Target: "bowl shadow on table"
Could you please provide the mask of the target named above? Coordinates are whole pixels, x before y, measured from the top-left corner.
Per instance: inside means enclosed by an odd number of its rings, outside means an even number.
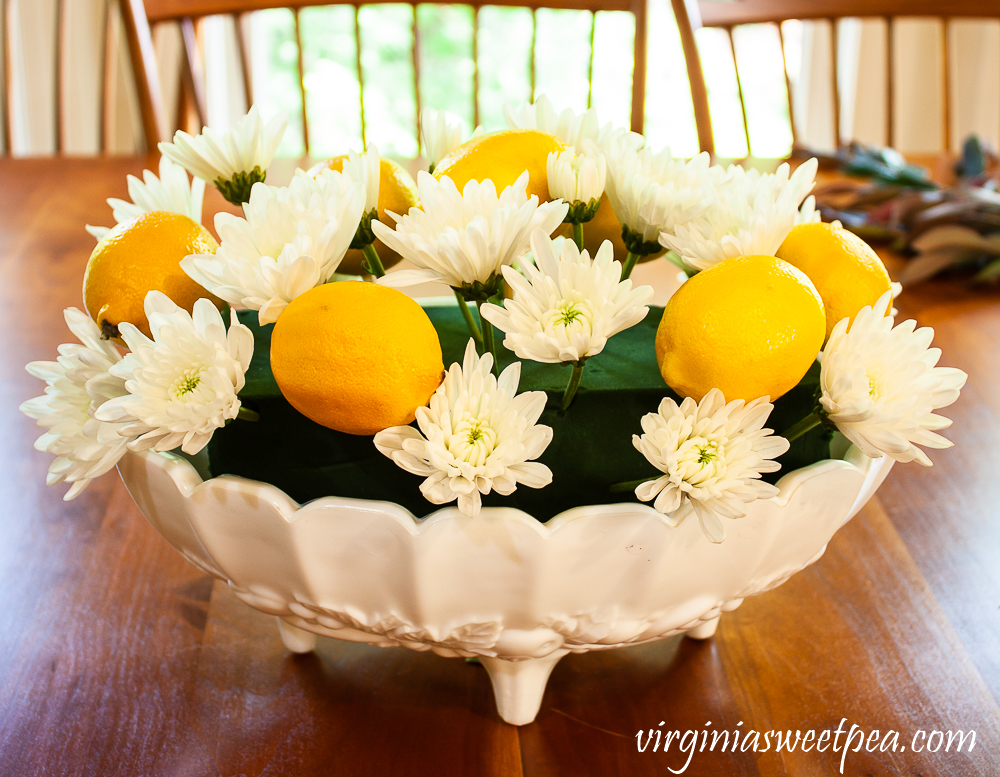
[[[400,774],[405,765],[421,764],[420,774],[519,774],[520,739],[543,736],[562,760],[582,731],[600,738],[585,749],[636,752],[632,721],[644,717],[633,707],[658,708],[651,699],[688,698],[700,695],[698,717],[714,693],[704,678],[723,672],[713,644],[676,637],[640,646],[568,656],[554,670],[537,723],[520,729],[503,723],[497,714],[489,678],[481,665],[401,648],[385,648],[321,638],[314,653],[293,656],[283,648],[274,620],[244,605],[221,583],[215,584],[199,660],[199,680],[189,722],[225,773],[255,773],[262,765],[305,775],[312,767],[328,770],[331,760],[353,764],[350,774]],[[705,723],[701,717],[684,722],[691,728]],[[602,724],[587,723],[596,709]]]
[[[644,753],[638,753],[636,735],[642,729],[644,744],[648,730],[674,731],[702,730],[708,720],[722,727],[734,713],[734,703],[727,685],[725,669],[714,639],[696,640],[678,636],[641,645],[568,656],[554,670],[536,723],[520,729],[520,741],[524,762],[553,766],[537,773],[588,775],[623,774],[668,774],[667,769],[681,770],[688,756],[677,751],[676,741],[668,754],[652,752],[655,738]],[[706,753],[692,761],[684,774],[741,774],[738,756]],[[731,771],[717,771],[732,766]]]
[[[331,639],[319,639],[315,654],[293,655],[284,648],[274,619],[246,606],[222,583],[215,584],[199,662],[199,680],[189,719],[222,774],[257,774],[266,768],[268,774],[402,774],[419,763],[423,774],[516,774],[503,767],[503,756],[516,757],[516,734],[497,717],[488,678],[482,667],[401,648],[383,648]],[[482,766],[490,761],[498,762],[488,769]]]

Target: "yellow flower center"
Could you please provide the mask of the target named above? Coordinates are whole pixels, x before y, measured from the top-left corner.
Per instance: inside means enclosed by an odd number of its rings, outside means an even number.
[[[684,441],[678,449],[676,469],[680,479],[694,486],[700,486],[719,477],[725,470],[724,451],[718,441],[709,439],[701,436],[697,436]]]
[[[458,459],[469,463],[475,466],[483,466],[497,445],[497,434],[487,421],[470,415],[455,425],[453,433],[447,441],[448,450]]]
[[[874,377],[870,374],[866,374],[869,386],[869,395],[874,400],[878,400],[882,392],[880,382],[877,377]]]
[[[698,447],[698,463],[703,464],[709,463],[718,458],[718,449],[716,444],[711,442],[703,446]]]
[[[593,327],[594,312],[592,306],[585,300],[563,298],[554,303],[551,308],[544,313],[540,322],[543,329],[551,334],[558,328],[571,331],[592,333]]]
[[[201,370],[191,370],[179,375],[171,386],[170,393],[176,399],[184,401],[195,391],[202,381]]]
[[[576,303],[563,303],[563,306],[559,309],[557,321],[560,325],[566,326],[575,322],[582,314]]]

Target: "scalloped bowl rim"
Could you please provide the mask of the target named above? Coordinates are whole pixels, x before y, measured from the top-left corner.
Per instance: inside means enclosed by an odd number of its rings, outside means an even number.
[[[307,514],[316,511],[322,513],[326,507],[343,506],[390,515],[414,536],[440,521],[455,517],[465,517],[456,506],[446,505],[423,517],[418,517],[405,507],[390,501],[329,495],[299,503],[280,488],[265,481],[228,474],[204,479],[189,459],[174,453],[149,450],[130,454],[146,459],[152,457],[170,476],[186,498],[203,490],[217,488],[234,488],[243,494],[267,501],[288,524],[293,524]],[[597,505],[581,505],[564,510],[545,522],[518,508],[495,506],[483,507],[480,514],[483,518],[492,517],[516,520],[531,525],[543,536],[549,535],[568,523],[587,516],[614,515],[625,510],[647,514],[672,527],[693,512],[689,504],[685,504],[669,518],[646,503],[624,501]],[[779,493],[770,500],[779,507],[786,507],[797,490],[808,481],[837,470],[854,469],[860,472],[866,481],[883,468],[891,467],[894,462],[890,457],[870,458],[851,444],[842,458],[823,459],[785,474],[776,483]]]

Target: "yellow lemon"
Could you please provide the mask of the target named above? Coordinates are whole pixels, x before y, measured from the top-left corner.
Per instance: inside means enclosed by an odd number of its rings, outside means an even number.
[[[527,196],[537,195],[541,203],[549,200],[547,173],[547,159],[550,152],[566,150],[567,145],[557,137],[537,130],[523,129],[510,129],[481,135],[461,145],[445,156],[434,169],[433,175],[439,179],[444,176],[451,178],[460,192],[469,180],[492,180],[498,193],[515,182],[526,169],[529,175]]]
[[[388,427],[408,424],[414,420],[416,408],[426,405],[445,375],[439,336],[423,309],[411,298],[394,289],[367,282],[349,281],[321,285],[295,298],[282,313],[274,327],[271,340],[271,369],[281,392],[293,407],[316,423],[349,434],[372,435]]]
[[[720,389],[728,402],[739,398],[748,401],[767,395],[773,401],[794,387],[813,364],[823,343],[825,323],[822,299],[804,273],[776,257],[750,256],[726,260],[686,281],[668,302],[656,335],[656,356],[665,382],[681,395],[699,400],[714,387]]]
[[[378,210],[379,220],[391,228],[395,227],[395,221],[386,212],[391,211],[399,215],[405,215],[410,208],[420,204],[416,183],[403,166],[389,159],[381,158]],[[364,271],[362,267],[363,253],[360,249],[349,249],[336,272],[351,275],[361,275]],[[380,240],[375,239],[374,246],[386,270],[402,260],[399,254],[385,246]],[[323,169],[330,169],[341,172],[348,155],[340,155],[326,160],[317,164],[309,170],[309,175],[316,177]]]
[[[777,256],[804,272],[813,283],[823,299],[826,316],[826,338],[837,323],[845,318],[853,318],[863,307],[872,305],[891,288],[890,278],[880,258],[860,237],[843,228],[827,223],[810,223],[795,226],[778,249]]]
[[[118,340],[118,325],[124,322],[132,323],[146,335],[151,336],[144,308],[145,295],[152,290],[161,291],[176,304],[190,312],[198,298],[210,298],[219,308],[224,303],[188,276],[180,267],[180,263],[187,255],[216,253],[218,246],[209,231],[185,215],[155,210],[118,225],[98,243],[88,262],[84,278],[83,291],[86,310],[106,336]]]

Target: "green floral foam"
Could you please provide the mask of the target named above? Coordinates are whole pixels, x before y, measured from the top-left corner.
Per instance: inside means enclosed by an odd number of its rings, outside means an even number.
[[[544,521],[565,510],[582,505],[634,501],[634,496],[608,491],[611,484],[655,476],[659,474],[632,445],[632,434],[641,434],[641,417],[656,410],[663,397],[679,398],[664,384],[655,360],[654,339],[663,308],[651,307],[645,321],[612,337],[602,353],[588,360],[576,398],[565,414],[559,407],[572,367],[523,361],[519,392],[543,390],[549,399],[539,423],[552,427],[555,437],[539,460],[552,470],[553,482],[540,491],[521,486],[510,496],[483,496],[483,505],[516,507]],[[240,397],[247,407],[260,413],[259,423],[237,420],[216,432],[208,448],[212,475],[233,474],[273,484],[301,503],[326,495],[396,502],[420,517],[440,508],[427,502],[418,489],[423,478],[406,472],[376,450],[371,437],[348,435],[317,425],[293,409],[282,396],[270,371],[269,354],[272,325],[258,326],[256,311],[241,311],[238,318],[255,333],[255,353]],[[460,362],[470,335],[457,306],[425,308],[440,336],[445,366]],[[779,433],[810,412],[818,381],[817,364],[797,387],[777,401],[767,426]],[[818,427],[792,443],[790,451],[779,459],[783,470],[766,477],[773,482],[792,470],[829,457],[829,433]],[[514,356],[502,347],[502,333],[497,331],[501,368],[512,362]]]

